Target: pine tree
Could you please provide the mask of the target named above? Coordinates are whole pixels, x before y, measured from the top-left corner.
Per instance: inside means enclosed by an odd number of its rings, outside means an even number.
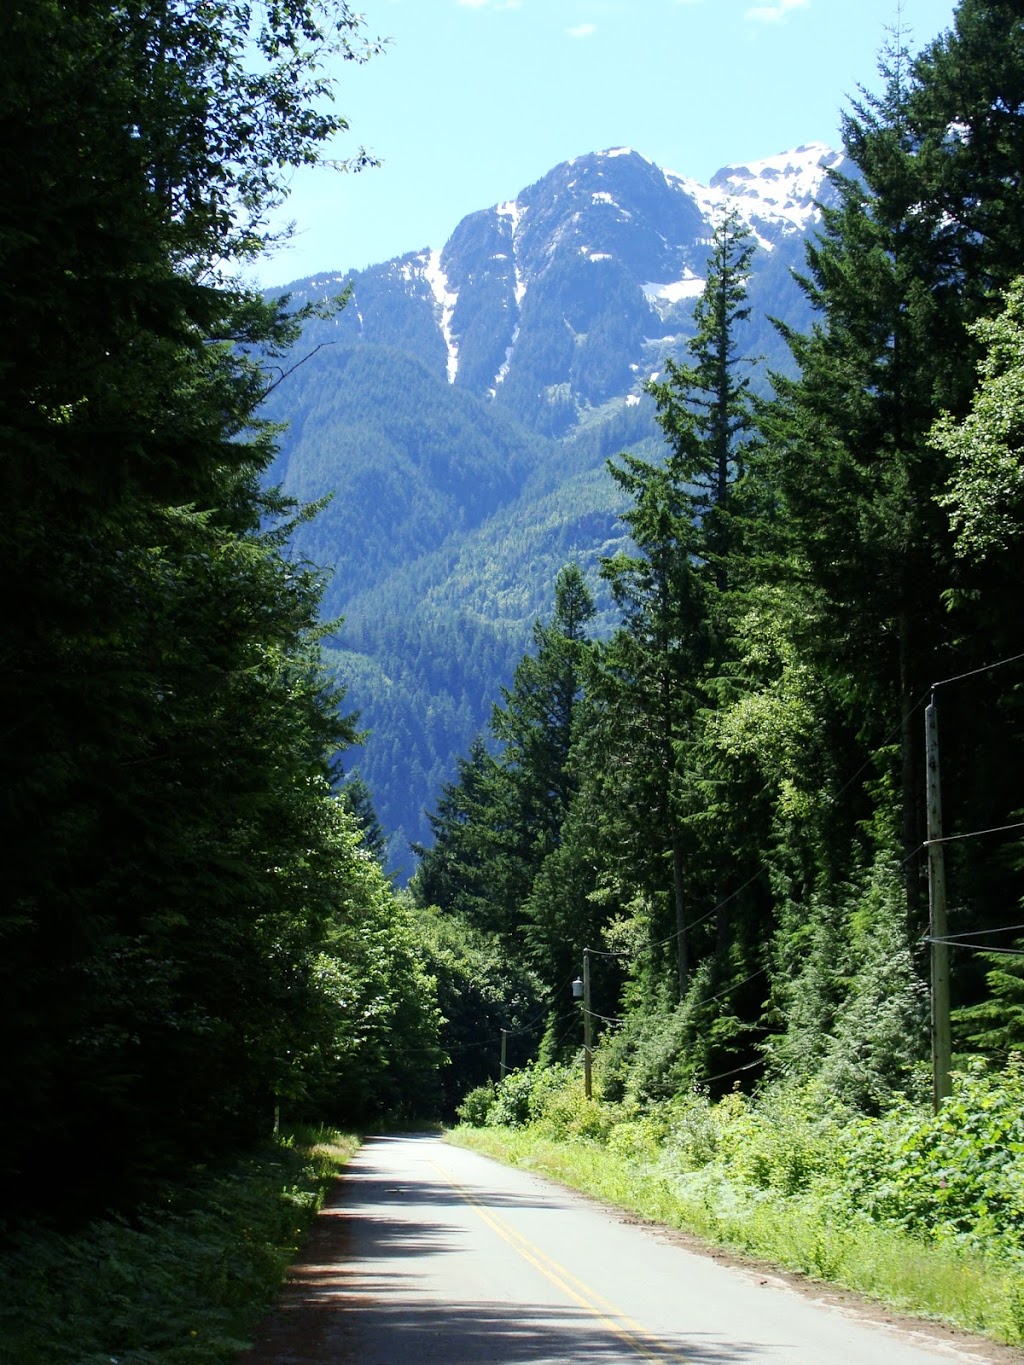
[[[801,647],[836,689],[866,750],[879,750],[899,735],[894,767],[890,750],[888,780],[901,795],[901,834],[909,911],[920,907],[920,870],[913,858],[922,841],[920,724],[914,725],[915,707],[950,637],[939,596],[948,579],[948,537],[934,500],[944,468],[927,442],[937,394],[949,390],[955,365],[949,338],[958,331],[959,313],[936,242],[938,211],[927,199],[917,137],[908,120],[908,58],[897,45],[884,63],[885,94],[858,104],[844,122],[844,141],[860,177],[838,177],[839,206],[825,209],[822,235],[809,249],[805,288],[819,316],[809,336],[786,335],[801,372],[796,380],[776,379],[776,400],[763,419],[770,446],[766,474],[784,503],[778,520],[792,582],[801,590],[805,623]]]
[[[742,485],[753,425],[750,395],[750,359],[740,355],[738,333],[751,312],[745,300],[755,244],[734,209],[716,222],[707,266],[708,280],[695,308],[696,334],[689,346],[694,363],[686,367],[671,359],[666,360],[667,379],[649,386],[657,406],[657,418],[670,448],[669,469],[684,492],[695,528],[694,555],[706,568],[719,592],[724,592],[736,570],[742,542],[739,510],[735,505],[738,487]]]
[[[475,929],[499,935],[509,929],[503,906],[494,894],[497,866],[507,817],[499,802],[499,768],[482,735],[475,737],[468,754],[458,760],[456,779],[443,785],[436,810],[427,815],[435,838],[432,847],[412,846],[420,862],[410,886],[417,903],[424,907],[433,906],[466,922]]]
[[[436,836],[433,848],[416,850],[422,860],[414,882],[418,901],[458,913],[475,926],[498,934],[512,953],[519,949],[530,914],[528,905],[536,876],[547,858],[560,844],[562,827],[576,784],[569,760],[588,650],[587,625],[594,613],[593,600],[579,566],[570,563],[557,575],[553,618],[534,623],[533,648],[516,666],[511,686],[502,690],[503,701],[492,709],[491,733],[497,751],[492,758],[482,738],[475,741],[469,757],[460,761],[458,781],[445,787],[437,811],[430,818]],[[532,939],[537,958],[549,964],[551,956],[540,939]]]
[[[680,996],[685,993],[691,964],[684,879],[687,844],[680,801],[687,745],[691,740],[711,646],[706,586],[694,567],[694,531],[686,498],[668,470],[625,455],[611,473],[634,501],[624,518],[638,553],[619,555],[601,564],[623,624],[599,656],[600,674],[593,691],[603,710],[601,721],[607,764],[615,776],[615,803],[629,833],[633,877],[653,895],[664,895],[668,870],[673,929],[657,924],[658,937],[675,932],[677,985]]]
[[[333,873],[310,874],[309,864],[337,866],[332,844],[318,834],[329,795],[326,754],[354,736],[317,657],[319,574],[281,554],[297,511],[259,483],[273,453],[272,434],[256,413],[268,385],[256,348],[280,350],[297,334],[296,320],[229,275],[269,241],[263,219],[282,194],[288,166],[317,159],[321,143],[345,122],[314,107],[324,90],[316,65],[327,49],[358,34],[354,15],[301,0],[260,20],[233,0],[162,5],[40,2],[5,14],[0,63],[0,143],[9,173],[0,219],[0,293],[8,324],[0,350],[0,490],[11,609],[0,628],[4,711],[11,719],[2,757],[8,893],[1,981],[7,1048],[0,1099],[21,1121],[4,1133],[0,1163],[13,1200],[40,1192],[30,1173],[65,1163],[87,1135],[100,1154],[89,1180],[142,1171],[226,1144],[264,1124],[310,974],[315,941],[330,916]]]
[[[694,312],[698,330],[690,346],[692,366],[667,361],[667,379],[650,387],[669,449],[663,466],[628,455],[609,468],[633,503],[624,518],[639,553],[607,560],[602,567],[624,622],[605,655],[601,693],[607,707],[607,723],[623,762],[627,748],[638,780],[621,794],[630,811],[639,847],[649,848],[644,882],[649,893],[663,889],[661,862],[670,865],[678,993],[685,996],[691,968],[684,866],[693,864],[694,840],[686,824],[694,812],[694,758],[701,708],[708,704],[708,684],[727,659],[727,594],[741,574],[744,518],[738,500],[753,423],[744,360],[738,353],[737,330],[748,315],[746,288],[754,247],[735,212],[715,226],[706,287]]]

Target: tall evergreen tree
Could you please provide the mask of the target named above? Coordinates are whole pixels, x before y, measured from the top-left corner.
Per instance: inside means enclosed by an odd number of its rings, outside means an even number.
[[[599,654],[600,672],[592,690],[602,707],[601,722],[607,761],[614,775],[614,802],[624,825],[621,837],[630,851],[631,873],[651,896],[668,899],[672,907],[671,927],[660,917],[652,926],[655,938],[674,935],[678,995],[685,994],[691,967],[685,878],[688,844],[681,801],[684,769],[710,652],[710,626],[706,587],[694,566],[694,532],[686,497],[671,472],[629,455],[612,468],[613,477],[630,495],[634,504],[624,515],[637,553],[612,557],[601,566],[622,616],[622,626]]]
[[[786,335],[801,371],[797,380],[776,379],[777,400],[764,419],[772,448],[767,475],[784,502],[777,525],[784,530],[788,563],[803,594],[804,628],[802,646],[838,692],[867,751],[880,752],[897,735],[900,743],[886,761],[888,781],[901,796],[901,831],[908,909],[919,908],[920,869],[913,859],[924,837],[920,792],[922,761],[917,702],[936,671],[949,635],[939,594],[948,580],[948,536],[933,500],[944,470],[927,440],[937,397],[955,383],[951,335],[959,335],[960,306],[936,241],[941,214],[927,198],[918,137],[908,119],[909,60],[898,44],[884,62],[885,93],[861,102],[844,120],[844,142],[859,171],[858,178],[836,177],[840,206],[824,210],[823,232],[808,252],[807,292],[819,315],[809,336]]]
[[[550,622],[536,621],[533,633],[534,649],[520,660],[501,703],[493,708],[491,730],[497,752],[491,758],[482,739],[476,741],[469,757],[461,761],[458,781],[445,787],[438,811],[430,818],[436,837],[432,850],[417,849],[422,860],[415,882],[419,900],[459,911],[475,925],[498,933],[514,952],[528,919],[527,905],[537,873],[550,853],[560,845],[562,827],[576,783],[569,761],[576,713],[582,694],[585,658],[589,649],[587,625],[594,613],[593,600],[580,568],[572,563],[561,570],[556,580],[554,611]],[[545,958],[546,952],[535,939],[538,955]]]
[[[707,702],[709,681],[724,663],[728,630],[725,596],[737,577],[743,545],[742,518],[737,503],[753,423],[744,358],[738,354],[737,329],[749,314],[745,292],[754,246],[734,212],[715,226],[706,287],[694,312],[698,330],[690,346],[692,365],[667,362],[667,379],[650,387],[670,451],[662,466],[628,455],[610,466],[612,475],[633,501],[624,518],[639,553],[607,560],[602,569],[623,616],[623,626],[604,656],[606,717],[619,749],[630,748],[638,781],[628,799],[639,846],[652,849],[646,886],[653,894],[665,872],[654,870],[666,860],[670,864],[678,993],[685,996],[691,964],[684,868],[693,862],[693,834],[686,823],[693,810],[694,755],[700,710]]]
[[[432,847],[413,846],[419,862],[410,887],[419,906],[434,906],[463,920],[476,930],[499,934],[509,928],[504,908],[495,895],[500,848],[507,817],[499,801],[499,766],[489,751],[483,736],[476,736],[467,755],[458,760],[456,779],[443,785],[436,809],[428,817],[435,839]]]
[[[8,844],[5,952],[0,977],[8,1058],[0,1072],[0,1101],[21,1116],[0,1143],[0,1168],[13,1198],[40,1190],[30,1173],[65,1163],[87,1135],[105,1163],[137,1172],[226,1142],[264,1122],[284,1065],[293,1004],[309,984],[314,943],[331,914],[330,876],[302,870],[337,856],[321,830],[329,751],[353,737],[317,659],[319,575],[280,553],[296,511],[259,483],[272,454],[271,434],[256,415],[267,385],[254,348],[283,348],[298,330],[282,309],[229,277],[268,242],[264,219],[283,193],[288,167],[311,161],[344,120],[319,111],[322,55],[357,40],[359,21],[345,8],[303,0],[256,15],[234,0],[118,5],[48,1],[5,12],[0,57],[0,144],[8,185],[0,215],[0,292],[8,325],[0,349],[0,490],[11,609],[0,628],[4,710],[3,797]]]
[[[707,283],[695,307],[696,334],[689,346],[693,364],[684,366],[669,358],[666,362],[667,379],[649,386],[657,405],[657,419],[670,447],[669,468],[683,488],[695,528],[694,555],[706,567],[718,591],[726,590],[741,549],[740,516],[735,504],[738,486],[742,484],[753,425],[749,388],[751,359],[740,354],[738,333],[749,316],[746,290],[756,245],[734,209],[716,222],[707,267]]]
[[[942,409],[955,421],[967,411],[980,335],[969,323],[1000,305],[992,286],[1006,287],[1019,267],[1021,215],[1021,57],[1024,22],[1018,6],[963,0],[952,28],[912,61],[897,37],[882,61],[883,93],[862,99],[844,121],[844,142],[859,174],[836,180],[840,204],[825,211],[822,235],[808,253],[807,292],[818,314],[810,335],[789,338],[801,373],[795,380],[776,380],[777,401],[764,413],[769,452],[760,469],[782,501],[775,529],[788,590],[798,605],[790,616],[796,652],[823,682],[839,724],[821,736],[833,751],[821,761],[845,780],[808,822],[831,847],[817,887],[823,903],[849,904],[844,882],[881,886],[901,868],[911,939],[923,928],[924,754],[920,706],[933,682],[971,672],[1018,648],[999,574],[957,557],[946,516],[953,445],[932,427]],[[979,672],[969,685],[941,693],[946,829],[995,827],[1009,818],[1016,753],[998,678]],[[951,884],[963,917],[986,924],[1020,896],[1004,864],[967,840],[950,849]],[[957,999],[979,988],[977,970],[959,960]],[[796,893],[811,916],[815,902],[813,880]],[[889,893],[879,890],[876,904],[889,906]],[[840,1005],[851,1017],[852,995]]]

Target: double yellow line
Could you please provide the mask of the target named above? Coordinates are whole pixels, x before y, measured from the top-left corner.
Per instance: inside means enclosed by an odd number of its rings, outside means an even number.
[[[634,1321],[544,1252],[479,1201],[446,1170],[435,1162],[430,1163],[466,1204],[474,1210],[484,1223],[572,1301],[587,1312],[639,1356],[650,1361],[688,1363],[689,1358],[673,1352],[661,1344]]]

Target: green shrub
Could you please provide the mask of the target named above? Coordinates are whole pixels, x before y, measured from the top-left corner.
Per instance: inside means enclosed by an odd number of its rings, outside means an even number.
[[[582,1077],[570,1075],[563,1077],[560,1085],[541,1092],[537,1123],[540,1130],[549,1137],[570,1139],[579,1138],[602,1142],[606,1141],[613,1130],[618,1116],[617,1110],[600,1100],[585,1097]]]
[[[862,1118],[848,1126],[842,1136],[842,1182],[837,1195],[838,1202],[866,1211],[871,1218],[928,1239],[976,1247],[989,1253],[1024,1258],[1024,1066],[1017,1055],[1001,1074],[987,1070],[981,1062],[953,1077],[953,1094],[935,1115],[904,1106],[879,1119]]]
[[[469,1091],[456,1108],[456,1114],[460,1121],[472,1127],[485,1127],[490,1121],[490,1116],[496,1102],[497,1090],[494,1082],[490,1081]]]
[[[487,1110],[486,1125],[498,1127],[520,1128],[539,1122],[547,1122],[552,1130],[562,1134],[568,1133],[574,1125],[565,1111],[577,1102],[572,1097],[575,1085],[582,1086],[578,1067],[531,1065],[508,1073],[495,1088]],[[595,1114],[590,1122],[599,1122]]]
[[[723,1098],[713,1110],[718,1132],[717,1157],[731,1179],[763,1189],[771,1189],[789,1197],[807,1191],[836,1167],[836,1143],[845,1115],[821,1087],[812,1083],[800,1086],[772,1086],[750,1102],[738,1093]]]
[[[692,1090],[687,1094],[677,1096],[668,1104],[653,1111],[653,1116],[666,1127],[665,1144],[685,1170],[700,1170],[714,1160],[718,1150],[721,1114],[730,1110],[712,1106],[707,1095],[697,1090]],[[734,1099],[730,1095],[728,1105]]]
[[[488,1115],[488,1124],[492,1126],[511,1127],[526,1127],[533,1117],[532,1098],[533,1087],[541,1073],[536,1068],[528,1067],[507,1074],[497,1087],[493,1104]]]

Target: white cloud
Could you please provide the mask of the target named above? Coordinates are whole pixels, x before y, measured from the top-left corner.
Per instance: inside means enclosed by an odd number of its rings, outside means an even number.
[[[792,11],[809,8],[811,0],[778,0],[778,3],[750,7],[746,12],[745,16],[748,20],[759,23],[783,23]]]
[[[580,39],[592,36],[597,30],[596,25],[589,23],[584,23],[577,26],[568,28],[566,30],[567,35],[574,39]]]

